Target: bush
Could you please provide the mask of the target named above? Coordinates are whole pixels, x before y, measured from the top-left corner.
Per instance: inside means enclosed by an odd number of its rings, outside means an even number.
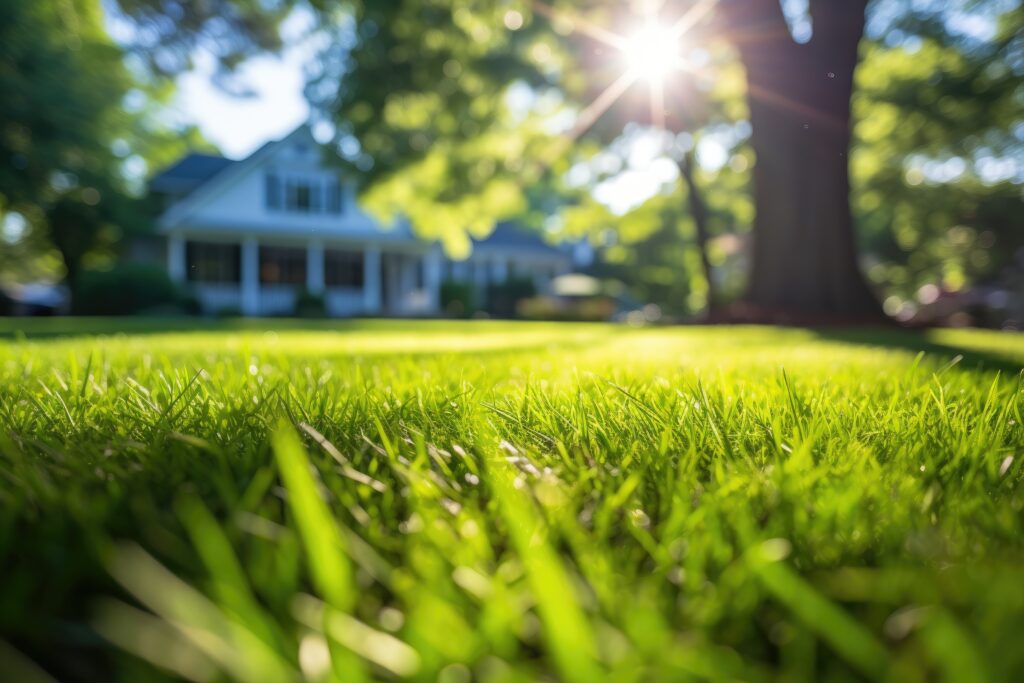
[[[503,283],[493,284],[488,287],[487,294],[487,310],[495,316],[508,318],[516,316],[518,303],[522,300],[536,296],[536,286],[531,278],[512,278]]]
[[[312,293],[307,290],[302,290],[296,297],[293,313],[295,317],[304,318],[321,318],[326,317],[326,307],[324,299],[322,295]]]
[[[228,306],[224,306],[217,309],[213,312],[213,316],[218,319],[226,319],[243,317],[241,306]]]
[[[80,315],[128,315],[151,311],[185,313],[188,299],[181,294],[163,269],[147,265],[126,263],[118,265],[108,271],[86,271],[82,273],[73,291],[72,306],[73,312]]]
[[[178,304],[183,312],[188,315],[197,316],[203,312],[201,301],[193,294],[189,292],[180,293],[179,296]]]
[[[469,317],[475,311],[474,292],[473,286],[469,283],[447,280],[442,283],[440,291],[440,303],[443,312],[451,317]]]
[[[517,308],[517,315],[523,319],[534,320],[559,321],[605,321],[611,319],[616,310],[616,304],[614,300],[608,297],[600,296],[563,299],[545,296],[539,296],[519,301]]]

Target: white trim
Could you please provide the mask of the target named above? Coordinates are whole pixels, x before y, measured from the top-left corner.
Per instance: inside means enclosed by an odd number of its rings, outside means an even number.
[[[304,123],[282,139],[265,145],[245,159],[236,162],[215,175],[207,182],[202,184],[192,193],[169,208],[158,220],[159,229],[165,231],[180,224],[186,218],[248,174],[250,170],[272,154],[278,147],[294,141],[299,135],[305,135],[313,144],[317,144],[313,138],[308,126]]]
[[[247,316],[255,316],[260,314],[260,299],[259,260],[259,243],[255,237],[248,236],[242,240],[241,251],[241,312]]]
[[[424,271],[423,286],[426,291],[426,305],[429,312],[437,312],[440,307],[440,290],[442,282],[442,272],[443,254],[440,247],[435,247],[423,257],[424,261],[423,265]]]
[[[313,294],[321,294],[325,291],[324,276],[324,245],[322,241],[318,240],[310,240],[307,246],[307,281],[306,286],[308,291]]]
[[[171,280],[176,283],[183,283],[187,280],[186,245],[186,241],[182,234],[172,234],[168,236],[167,253],[167,268],[168,274]]]
[[[368,244],[363,251],[364,264],[363,283],[363,305],[366,314],[379,314],[381,310],[382,297],[381,282],[381,252],[379,248]]]

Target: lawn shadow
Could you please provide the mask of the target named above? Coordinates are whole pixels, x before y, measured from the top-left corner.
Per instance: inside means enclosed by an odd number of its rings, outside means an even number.
[[[447,334],[462,332],[480,333],[509,331],[511,325],[522,330],[551,324],[542,322],[495,319],[365,318],[333,318],[311,319],[281,317],[233,318],[126,316],[122,317],[94,317],[59,316],[55,317],[0,317],[0,341],[25,339],[31,341],[102,336],[128,336],[222,332],[229,333],[291,332],[345,332]]]
[[[899,350],[915,353],[924,353],[926,358],[936,359],[946,363],[958,362],[961,367],[999,372],[1006,376],[1016,376],[1024,370],[1024,337],[1021,338],[1020,349],[1015,353],[1011,351],[1003,352],[997,349],[986,349],[969,346],[963,346],[936,339],[934,331],[922,330],[871,328],[840,329],[821,328],[811,330],[820,340],[860,346]]]

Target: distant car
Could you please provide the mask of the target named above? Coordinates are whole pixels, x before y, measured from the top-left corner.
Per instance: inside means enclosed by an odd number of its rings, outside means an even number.
[[[0,314],[14,316],[47,316],[67,314],[69,310],[70,297],[66,287],[47,283],[31,283],[27,284],[0,286]]]

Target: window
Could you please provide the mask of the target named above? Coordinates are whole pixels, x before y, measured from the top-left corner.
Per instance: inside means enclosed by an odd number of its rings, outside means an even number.
[[[269,209],[280,209],[282,197],[281,194],[281,185],[279,177],[273,173],[268,173],[265,177],[265,195],[266,207]]]
[[[341,214],[344,210],[344,188],[336,177],[282,177],[273,172],[268,172],[265,178],[266,207],[271,210],[285,210],[290,212],[319,214],[324,213]]]
[[[259,251],[259,264],[260,282],[264,284],[283,284],[306,285],[306,250],[301,248],[260,246]]]
[[[324,256],[324,277],[325,285],[331,287],[345,287],[362,288],[364,284],[364,267],[363,254],[359,252],[330,249],[326,249]]]
[[[197,242],[188,241],[186,247],[187,280],[191,282],[214,283],[240,283],[241,247],[237,244],[224,244]]]

